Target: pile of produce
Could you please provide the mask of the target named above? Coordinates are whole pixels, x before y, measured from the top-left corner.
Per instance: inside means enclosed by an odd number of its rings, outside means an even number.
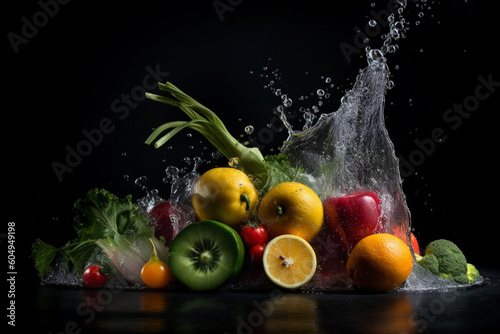
[[[184,205],[172,199],[162,201],[146,212],[135,203],[130,196],[121,199],[104,189],[93,189],[74,204],[76,239],[57,248],[38,239],[33,245],[33,258],[40,277],[44,277],[61,265],[82,279],[78,281],[85,286],[101,286],[123,282],[134,287],[165,288],[187,288],[196,292],[235,286],[260,288],[274,284],[285,289],[333,290],[337,287],[384,291],[396,289],[408,279],[415,265],[421,266],[440,279],[459,284],[468,284],[483,280],[476,268],[468,263],[459,248],[450,241],[438,240],[428,245],[422,258],[416,237],[404,225],[389,230],[381,211],[383,205],[380,194],[372,189],[358,189],[342,196],[321,199],[308,184],[310,177],[302,168],[292,165],[285,154],[264,157],[258,149],[244,146],[230,134],[217,115],[168,82],[158,85],[160,89],[171,94],[175,99],[147,93],[148,98],[181,108],[192,120],[171,122],[158,127],[145,142],[160,147],[182,129],[189,128],[201,133],[229,160],[239,164],[210,169],[197,178],[189,192],[192,205]]]

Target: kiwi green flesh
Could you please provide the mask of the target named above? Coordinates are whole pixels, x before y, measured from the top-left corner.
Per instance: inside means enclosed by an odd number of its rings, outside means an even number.
[[[244,245],[238,233],[233,229],[225,224],[213,221],[203,221],[189,225],[185,228],[172,240],[169,250],[169,266],[174,276],[182,283],[191,289],[198,291],[212,290],[220,286],[230,278],[236,276],[240,271],[242,267],[244,259]]]

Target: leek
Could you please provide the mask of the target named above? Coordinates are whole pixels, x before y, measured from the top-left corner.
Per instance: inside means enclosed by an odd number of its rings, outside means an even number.
[[[150,93],[146,93],[146,98],[176,107],[182,110],[191,120],[189,121],[174,121],[163,124],[154,130],[145,143],[149,145],[155,141],[154,147],[159,148],[183,129],[188,128],[196,131],[203,135],[221,154],[229,160],[234,158],[238,158],[238,168],[247,174],[253,176],[260,185],[264,187],[268,184],[269,178],[269,174],[268,167],[262,154],[259,149],[255,147],[249,148],[240,143],[228,131],[225,125],[215,113],[183,92],[171,83],[158,83],[159,89],[169,93],[176,99]],[[170,130],[160,138],[158,137],[167,130]]]

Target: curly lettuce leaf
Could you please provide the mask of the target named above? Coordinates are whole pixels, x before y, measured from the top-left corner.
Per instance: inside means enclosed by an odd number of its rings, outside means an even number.
[[[258,189],[264,193],[265,193],[277,184],[285,182],[298,182],[306,184],[307,182],[307,176],[304,172],[304,168],[299,168],[291,165],[288,158],[285,154],[280,153],[276,155],[267,155],[265,158],[265,162],[267,169],[269,179],[267,183],[262,185],[261,189]]]
[[[103,189],[93,189],[87,193],[85,198],[77,200],[74,205],[75,219],[76,224],[75,228],[80,240],[104,239],[109,237],[122,236],[128,233],[132,233],[137,236],[145,236],[149,237],[154,233],[153,228],[149,223],[149,219],[140,212],[137,205],[133,203],[131,194],[122,199]]]
[[[41,278],[50,267],[50,265],[58,253],[58,249],[55,247],[46,243],[39,239],[38,238],[32,246],[32,250],[33,256],[35,263],[35,268],[38,272],[38,274]]]

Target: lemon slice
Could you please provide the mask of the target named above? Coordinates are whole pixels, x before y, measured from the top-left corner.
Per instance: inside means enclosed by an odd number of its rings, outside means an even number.
[[[305,240],[298,236],[290,234],[283,234],[271,240],[266,247],[263,254],[263,264],[265,272],[269,279],[275,284],[284,288],[291,289],[299,288],[310,281],[314,275],[317,264],[316,255],[310,244]]]

